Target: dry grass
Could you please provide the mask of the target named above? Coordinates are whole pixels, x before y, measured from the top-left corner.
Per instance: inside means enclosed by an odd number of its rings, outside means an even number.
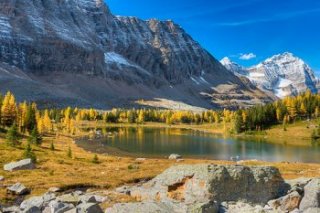
[[[5,176],[5,181],[0,184],[0,202],[8,201],[12,198],[5,193],[5,186],[19,182],[32,189],[32,195],[37,195],[45,192],[51,187],[62,187],[66,189],[81,186],[87,186],[91,188],[104,189],[113,188],[128,183],[133,183],[143,179],[151,178],[159,174],[167,168],[178,163],[165,159],[148,159],[142,162],[136,162],[135,158],[100,155],[98,155],[100,163],[96,164],[92,163],[93,153],[90,153],[76,146],[72,138],[67,136],[59,135],[61,136],[51,136],[45,137],[41,147],[33,147],[38,159],[37,170],[26,171],[6,172],[0,169],[0,176]],[[300,177],[320,177],[320,164],[286,163],[248,162],[247,165],[266,165],[275,166],[279,168],[284,178],[288,179]],[[26,143],[24,139],[21,146],[17,148],[8,147],[5,143],[3,134],[0,134],[0,163],[1,169],[5,163],[21,159],[23,148]],[[222,161],[191,159],[186,159],[183,164],[209,163],[218,164],[232,164],[232,162]],[[204,126],[188,127],[203,129],[208,131],[212,131],[212,125]],[[67,158],[67,152],[69,145],[73,153],[73,158]],[[52,140],[54,142],[56,150],[52,152],[49,148]],[[128,169],[129,165],[136,165],[137,169]]]

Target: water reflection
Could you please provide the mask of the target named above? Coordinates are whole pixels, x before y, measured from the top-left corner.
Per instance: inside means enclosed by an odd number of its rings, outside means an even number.
[[[168,128],[125,127],[113,127],[102,129],[86,129],[94,133],[91,138],[83,138],[77,141],[78,145],[90,151],[101,153],[109,153],[110,149],[132,154],[141,157],[162,157],[170,155],[172,153],[178,153],[186,157],[190,157],[227,160],[232,156],[240,156],[240,159],[255,159],[269,161],[312,162],[320,163],[319,148],[318,143],[314,143],[308,147],[288,146],[284,144],[274,144],[268,143],[264,140],[252,139],[249,140],[228,138],[203,132],[184,129]]]

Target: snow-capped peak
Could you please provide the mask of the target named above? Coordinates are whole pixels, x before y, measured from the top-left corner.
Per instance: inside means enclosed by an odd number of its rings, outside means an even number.
[[[271,91],[280,98],[282,98],[288,95],[295,95],[302,92],[306,91],[308,89],[315,93],[318,92],[318,81],[314,74],[314,71],[301,59],[297,57],[293,54],[289,52],[284,52],[284,53],[275,55],[269,58],[255,66],[249,68],[245,68],[233,62],[229,58],[224,58],[221,62],[227,69],[233,72],[238,75],[241,75],[246,77],[253,83],[259,87],[263,90]]]

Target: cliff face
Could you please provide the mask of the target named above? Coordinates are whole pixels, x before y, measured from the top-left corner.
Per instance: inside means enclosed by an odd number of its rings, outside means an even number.
[[[37,82],[45,88],[49,86],[56,86],[65,96],[86,102],[90,105],[92,101],[96,100],[96,106],[107,107],[114,104],[106,104],[106,100],[116,103],[131,104],[133,100],[141,99],[166,98],[206,107],[217,106],[216,102],[209,98],[217,93],[213,88],[220,85],[231,84],[244,93],[249,94],[250,98],[259,101],[252,88],[248,89],[239,78],[230,73],[213,57],[186,33],[182,28],[171,21],[150,20],[146,21],[131,17],[120,17],[112,15],[109,9],[102,0],[9,0],[0,2],[0,62],[7,64],[14,67],[30,77],[31,81]],[[98,95],[109,98],[101,101],[91,98]],[[3,92],[7,88],[15,91],[15,87],[0,88]],[[78,91],[73,87],[79,87]],[[25,97],[29,95],[20,94]],[[42,99],[47,99],[44,95]]]
[[[314,71],[301,59],[295,56],[291,53],[286,52],[282,54],[276,55],[269,58],[255,66],[249,68],[245,68],[229,60],[224,59],[220,62],[230,71],[239,76],[243,76],[249,79],[252,83],[256,85],[260,88],[265,91],[274,93],[277,97],[282,98],[286,96],[292,95],[296,95],[307,90],[309,90],[314,93],[318,93],[319,84],[319,80],[315,76]]]

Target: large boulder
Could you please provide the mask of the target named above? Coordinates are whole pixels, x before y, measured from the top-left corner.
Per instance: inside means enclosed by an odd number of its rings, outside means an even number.
[[[22,195],[27,194],[31,191],[29,189],[24,186],[24,185],[20,183],[17,183],[7,188],[7,192],[15,195]]]
[[[26,159],[16,162],[9,163],[4,165],[4,170],[6,171],[10,171],[10,172],[18,170],[30,170],[35,169],[35,166],[31,159]]]
[[[133,187],[130,191],[130,195],[140,200],[156,200],[158,201],[167,200],[190,203],[195,203],[207,202],[208,200],[221,202],[224,201],[236,201],[240,200],[255,203],[265,204],[270,200],[278,197],[280,188],[285,184],[277,168],[269,167],[250,167],[234,165],[227,166],[204,164],[198,165],[185,165],[173,166],[155,178],[141,186]]]
[[[315,178],[317,179],[312,179],[304,188],[304,196],[300,204],[300,210],[304,211],[310,208],[320,208],[320,178]]]

